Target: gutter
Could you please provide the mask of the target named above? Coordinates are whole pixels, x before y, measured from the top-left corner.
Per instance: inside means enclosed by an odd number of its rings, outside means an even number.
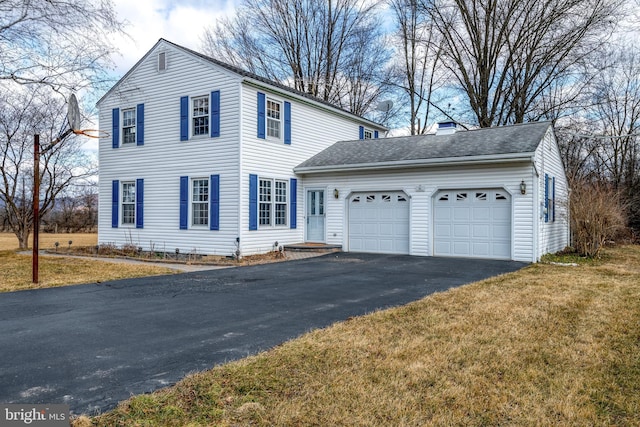
[[[484,164],[495,164],[521,162],[534,162],[534,153],[509,153],[511,154],[490,155],[467,157],[453,157],[429,159],[400,160],[394,161],[354,164],[299,167],[294,168],[294,172],[298,174],[330,173],[339,172],[386,170],[447,166],[479,165]]]
[[[242,76],[242,82],[253,87],[270,91],[289,98],[294,98],[299,101],[340,115],[345,115],[360,122],[365,123],[371,127],[388,133],[390,129],[377,123],[357,115],[341,109],[328,103],[313,99],[297,93],[290,88],[284,89],[250,77]]]

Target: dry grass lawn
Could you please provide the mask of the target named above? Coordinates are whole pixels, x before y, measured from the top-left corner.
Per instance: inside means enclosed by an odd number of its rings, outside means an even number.
[[[80,259],[76,258],[41,256],[39,260],[39,282],[36,286],[32,282],[32,260],[31,255],[24,255],[17,253],[18,242],[13,234],[0,233],[0,292],[88,283],[100,282],[125,278],[149,276],[163,274],[172,274],[176,271],[156,266],[120,264],[100,261],[89,258]],[[41,234],[39,245],[40,249],[53,249],[56,241],[60,242],[60,247],[68,247],[68,241],[72,240],[72,245],[85,246],[92,246],[97,243],[97,234]]]
[[[640,247],[627,246],[609,250],[605,261],[573,267],[540,264],[509,274],[427,297],[415,303],[342,322],[324,330],[318,330],[262,354],[187,377],[177,385],[152,394],[134,397],[107,414],[90,419],[83,417],[74,421],[74,426],[229,426],[233,425],[402,426],[493,426],[497,425],[530,426],[640,425]]]

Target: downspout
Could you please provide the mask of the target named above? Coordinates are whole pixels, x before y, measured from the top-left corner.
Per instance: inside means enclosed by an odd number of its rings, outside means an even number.
[[[245,202],[248,197],[245,197],[243,186],[242,187],[244,173],[243,172],[243,137],[242,139],[244,122],[243,107],[243,86],[242,79],[240,79],[238,84],[239,88],[239,101],[240,99],[238,115],[239,113],[238,140],[238,197],[237,228],[238,226],[237,233],[237,250],[240,251],[240,257],[243,253],[242,246],[243,242],[242,229],[242,212],[244,212]]]
[[[532,262],[534,263],[538,262],[539,246],[539,232],[540,234],[539,225],[540,218],[539,203],[539,175],[534,161],[531,170],[532,171],[531,175],[532,179],[533,187],[532,201],[533,205],[533,239],[532,258]]]

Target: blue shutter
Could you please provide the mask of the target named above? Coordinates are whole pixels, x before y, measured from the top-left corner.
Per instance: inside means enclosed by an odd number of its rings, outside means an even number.
[[[143,222],[144,212],[143,208],[144,192],[144,179],[137,179],[136,182],[136,228],[143,228]]]
[[[114,108],[112,111],[112,147],[114,148],[118,148],[119,146],[119,131],[120,127],[119,123],[120,113],[119,108]]]
[[[188,205],[189,181],[188,176],[181,176],[180,179],[180,229],[188,229]]]
[[[375,130],[374,133],[374,138],[377,139],[379,138],[379,131]]]
[[[180,141],[187,141],[189,134],[189,96],[184,96],[180,98]]]
[[[220,199],[220,190],[219,185],[220,179],[219,175],[211,175],[210,178],[211,203],[210,204],[210,230],[219,230],[219,221]]]
[[[250,174],[249,177],[249,230],[257,230],[258,204],[257,205],[258,193],[258,177],[254,174]]]
[[[136,125],[136,141],[137,145],[144,145],[144,104],[137,104]]]
[[[258,124],[257,134],[258,138],[265,139],[266,131],[265,108],[266,110],[266,98],[264,93],[258,92],[257,97],[257,112],[258,116],[257,120]]]
[[[545,212],[544,221],[547,222],[549,221],[549,202],[548,204],[549,198],[549,178],[548,174],[545,174],[545,192],[544,194],[545,200],[544,204],[545,208]]]
[[[291,143],[291,106],[290,102],[285,101],[284,104],[284,143],[290,145]]]
[[[118,228],[119,222],[119,180],[113,180],[112,183],[112,228]]]
[[[295,230],[297,227],[297,179],[291,177],[290,182],[290,228]]]
[[[210,137],[220,137],[220,90],[211,92],[210,127]]]
[[[556,202],[556,194],[555,196],[556,191],[555,178],[554,176],[552,179],[552,221],[554,221],[555,223],[556,217],[556,205],[555,200]]]
[[[364,128],[363,126],[359,126],[359,139],[364,139]]]

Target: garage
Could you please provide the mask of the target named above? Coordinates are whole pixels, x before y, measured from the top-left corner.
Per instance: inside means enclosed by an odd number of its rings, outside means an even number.
[[[507,191],[500,189],[476,189],[472,190],[440,191],[434,197],[434,256],[448,256],[501,259],[511,259],[511,197]]]
[[[349,250],[360,252],[402,254],[409,254],[409,198],[404,192],[400,191],[392,192],[365,192],[352,194],[348,201],[348,220]]]

